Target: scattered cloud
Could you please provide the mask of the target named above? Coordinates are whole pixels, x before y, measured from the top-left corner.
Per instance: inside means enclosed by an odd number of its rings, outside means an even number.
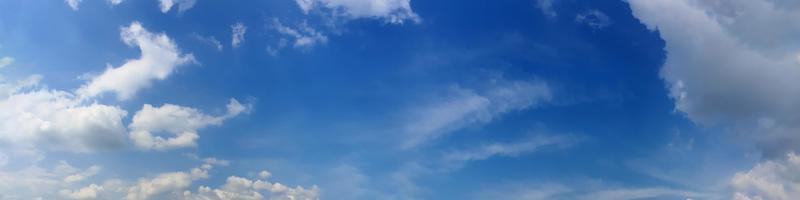
[[[103,188],[102,186],[99,186],[95,184],[90,184],[92,185],[75,190],[71,190],[65,189],[60,191],[61,196],[67,199],[82,200],[86,200],[95,199],[97,198],[99,193],[102,192]]]
[[[183,195],[184,199],[212,199],[216,200],[243,199],[265,199],[288,200],[314,200],[319,199],[319,189],[316,185],[307,189],[301,186],[298,186],[294,188],[288,187],[280,183],[272,183],[266,180],[252,180],[245,178],[235,176],[231,176],[227,178],[226,184],[219,188],[212,188],[205,186],[200,186],[195,193],[186,191]],[[269,198],[266,198],[262,191],[267,192]]]
[[[73,10],[77,11],[79,8],[79,4],[80,4],[82,0],[65,0],[65,1],[69,7]]]
[[[557,17],[557,13],[553,7],[556,0],[536,0],[536,6],[542,13],[544,15],[549,18],[553,18]]]
[[[576,23],[583,24],[588,26],[596,30],[605,28],[609,26],[612,22],[609,16],[602,12],[598,10],[591,10],[577,15],[576,14],[575,21]]]
[[[0,69],[1,69],[12,64],[14,61],[15,60],[11,57],[4,57],[0,58]]]
[[[111,6],[115,6],[120,4],[124,1],[122,0],[107,0],[107,3],[111,5]]]
[[[195,39],[202,42],[215,47],[218,51],[222,51],[223,50],[223,46],[221,42],[214,37],[212,36],[203,36],[196,33],[193,33],[191,36]]]
[[[159,0],[160,4],[160,8],[162,13],[166,13],[169,12],[174,5],[177,5],[178,12],[181,13],[185,12],[185,11],[190,9],[196,4],[197,0]]]
[[[163,80],[173,73],[178,66],[194,63],[196,63],[193,54],[182,54],[173,40],[169,38],[164,34],[156,34],[149,32],[138,22],[133,22],[129,26],[121,28],[121,35],[122,39],[127,45],[139,47],[141,51],[141,57],[133,60],[129,60],[121,66],[115,68],[109,66],[102,74],[92,77],[89,82],[78,89],[77,93],[86,98],[96,96],[106,92],[115,92],[118,99],[123,100],[129,99],[139,90],[150,86],[152,81],[157,80]]]
[[[407,149],[438,138],[468,126],[486,124],[509,112],[529,109],[543,102],[549,101],[551,97],[551,90],[546,83],[510,80],[501,77],[490,80],[487,85],[477,89],[464,88],[458,85],[451,86],[444,94],[446,95],[424,104],[413,111],[409,116],[405,126],[406,140],[402,145]]]
[[[800,172],[800,156],[793,152],[786,154],[783,158],[776,160],[767,160],[755,166],[748,171],[737,173],[731,180],[730,184],[734,191],[734,200],[759,200],[763,199],[780,200],[787,200],[792,199],[800,195],[800,179],[797,177]]]
[[[552,136],[540,135],[539,135],[511,143],[496,143],[485,145],[480,145],[479,147],[472,149],[452,152],[445,154],[444,159],[447,163],[458,165],[470,161],[474,161],[485,160],[495,156],[515,157],[520,155],[534,152],[548,147],[559,148],[563,148],[568,147],[579,141],[577,139],[568,135],[556,135]]]
[[[402,24],[407,21],[420,22],[421,18],[412,10],[410,0],[295,0],[300,9],[306,14],[316,9],[322,9],[330,13],[335,17],[349,19],[369,18],[382,19],[389,23],[398,24]]]
[[[713,194],[662,187],[622,187],[582,183],[573,184],[567,185],[555,183],[543,183],[521,184],[512,184],[500,185],[499,187],[486,189],[478,192],[475,196],[479,199],[498,199],[521,200],[571,199],[582,200],[626,200],[649,199],[721,199]]]
[[[227,106],[227,113],[220,116],[209,116],[196,109],[169,104],[165,104],[156,108],[146,103],[133,117],[132,122],[129,126],[131,130],[130,138],[135,146],[143,150],[167,150],[171,149],[196,146],[196,141],[199,137],[197,131],[205,127],[213,125],[221,125],[223,121],[229,118],[234,117],[248,110],[250,105],[242,105],[236,99],[231,99]],[[153,133],[167,132],[174,137],[165,138],[153,135]]]
[[[319,44],[323,44],[327,43],[328,39],[325,35],[311,27],[305,21],[296,27],[291,27],[283,25],[277,18],[273,18],[271,28],[275,30],[279,33],[285,36],[289,37],[289,39],[293,40],[292,44],[294,48],[298,49],[305,50],[309,49]],[[286,46],[286,39],[279,40],[278,49]]]
[[[233,48],[237,48],[245,41],[244,36],[246,32],[247,28],[243,23],[239,22],[232,25],[231,24],[232,33],[232,37],[231,44]]]

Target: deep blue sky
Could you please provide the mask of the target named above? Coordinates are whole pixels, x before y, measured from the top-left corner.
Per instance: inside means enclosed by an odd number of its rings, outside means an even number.
[[[1,69],[0,86],[11,86],[35,73],[43,77],[38,85],[7,93],[3,108],[17,107],[12,97],[42,91],[66,91],[71,108],[108,104],[126,112],[121,121],[124,144],[115,148],[85,152],[48,148],[68,143],[46,131],[36,132],[11,123],[32,110],[0,112],[1,149],[0,184],[0,199],[67,198],[91,184],[104,188],[92,197],[102,199],[129,198],[137,185],[168,172],[184,172],[203,163],[196,158],[210,157],[230,161],[207,170],[208,177],[191,179],[190,184],[150,194],[142,199],[183,199],[185,190],[200,194],[200,185],[221,189],[230,175],[255,180],[263,169],[273,174],[268,179],[292,187],[319,188],[310,198],[333,199],[590,199],[731,199],[730,177],[762,160],[758,145],[738,136],[746,127],[730,125],[747,120],[713,123],[695,117],[694,111],[675,105],[680,99],[670,93],[677,80],[692,80],[663,75],[673,40],[654,27],[666,23],[632,11],[631,2],[616,0],[580,1],[571,0],[451,1],[363,0],[178,1],[168,12],[161,12],[158,0],[125,0],[118,4],[97,0],[84,0],[71,9],[69,2],[0,0],[0,56],[14,59]],[[150,79],[129,99],[112,89],[83,98],[80,89],[103,76],[104,70],[123,66],[143,55],[138,45],[127,45],[121,32],[136,22],[151,34],[163,34],[174,44],[179,55],[192,54],[194,61],[175,65],[168,76]],[[146,103],[153,106],[176,105],[222,120],[197,129],[199,137],[193,145],[161,150],[142,148],[133,140],[134,118]],[[62,176],[55,168],[62,162],[75,167],[74,174],[95,165],[103,169],[80,182],[56,183],[16,194],[4,194],[31,182],[19,173],[48,180]],[[295,45],[300,39],[281,30],[291,29],[305,36],[322,36],[309,45]],[[232,25],[239,23],[247,27],[240,44],[232,45]],[[246,110],[226,117],[228,99],[236,99]],[[390,1],[389,12],[357,6]],[[266,199],[292,195],[260,190]],[[173,136],[168,130],[152,130],[152,134],[166,138]],[[31,134],[33,139],[13,140],[13,134]],[[85,137],[80,131],[63,133],[68,138]],[[315,6],[305,12],[299,2],[313,2]],[[179,12],[178,5],[194,3],[187,9]],[[130,67],[162,66],[157,62]],[[42,113],[41,120],[59,120]],[[699,3],[692,8],[714,10]],[[170,127],[182,122],[165,121]],[[22,150],[36,151],[33,157]],[[211,38],[222,46],[218,50]]]

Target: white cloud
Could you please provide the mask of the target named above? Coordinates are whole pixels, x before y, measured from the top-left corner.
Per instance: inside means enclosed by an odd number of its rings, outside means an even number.
[[[115,6],[120,4],[124,1],[122,0],[107,0],[107,4],[108,3],[113,6]]]
[[[315,200],[319,199],[319,189],[316,185],[308,189],[300,186],[294,188],[288,187],[280,183],[272,183],[266,180],[252,180],[240,177],[230,176],[222,187],[215,189],[205,186],[199,187],[196,193],[184,192],[184,199],[199,199],[222,200],[256,200],[265,199],[265,195],[268,199],[279,200]],[[262,194],[262,191],[268,193]]]
[[[14,61],[14,59],[10,57],[2,57],[4,58],[0,58],[0,69],[1,69],[12,64]]]
[[[557,17],[557,13],[554,9],[553,7],[554,3],[557,0],[536,0],[536,5],[544,15],[550,18],[554,18]]]
[[[706,193],[675,189],[663,187],[618,187],[583,183],[568,185],[549,183],[535,184],[523,184],[501,185],[499,187],[486,189],[478,192],[476,195],[479,199],[497,199],[520,200],[536,200],[559,199],[594,200],[626,200],[649,199],[684,199],[688,200],[695,199],[721,199],[715,195]]]
[[[232,34],[232,39],[231,44],[233,48],[238,48],[245,40],[244,36],[246,32],[247,28],[243,23],[239,22],[232,25],[231,24]]]
[[[8,171],[0,169],[0,199],[32,199],[35,197],[44,197],[44,199],[60,199],[64,198],[79,199],[91,199],[94,188],[72,190],[66,189],[72,187],[73,182],[64,181],[64,177],[68,177],[75,173],[81,173],[94,170],[95,166],[82,170],[75,167],[64,161],[60,161],[55,166],[50,169],[41,168],[35,165],[24,167],[15,171]]]
[[[139,90],[150,86],[152,81],[157,80],[162,80],[166,78],[175,71],[176,67],[196,62],[192,54],[181,54],[176,44],[164,34],[156,34],[149,32],[138,22],[134,22],[127,27],[121,27],[121,35],[122,39],[127,45],[139,47],[141,51],[141,57],[138,59],[130,60],[117,68],[109,67],[101,74],[92,78],[89,83],[82,86],[76,93],[86,97],[91,97],[96,96],[105,92],[115,92],[118,99],[123,100],[130,98]]]
[[[337,17],[343,17],[348,19],[371,18],[383,19],[390,23],[401,24],[407,21],[419,22],[422,19],[411,9],[410,0],[295,0],[298,5],[303,12],[308,13],[312,10],[316,9],[323,8],[330,12]]]
[[[667,58],[660,74],[669,86],[671,96],[675,101],[676,109],[684,113],[693,121],[709,125],[731,125],[758,144],[769,156],[780,155],[787,150],[800,146],[800,138],[797,134],[800,122],[800,90],[795,86],[800,84],[800,65],[796,61],[800,43],[792,42],[800,32],[800,8],[785,1],[761,0],[701,1],[690,0],[629,0],[635,16],[652,30],[658,30],[666,45]]]
[[[65,1],[71,9],[76,10],[76,12],[79,8],[79,4],[80,4],[82,0],[65,0]]]
[[[576,15],[575,22],[580,24],[584,24],[594,29],[602,29],[612,24],[612,22],[609,16],[602,12],[598,10],[592,10]]]
[[[77,190],[61,190],[60,192],[61,196],[67,199],[84,200],[95,199],[97,198],[99,193],[103,190],[103,187],[95,184],[92,184],[88,186]]]
[[[445,155],[444,160],[452,164],[460,164],[469,161],[473,161],[484,160],[494,156],[499,156],[514,157],[519,155],[533,152],[547,147],[562,148],[570,146],[577,142],[577,139],[569,136],[560,135],[550,136],[540,135],[512,143],[498,143],[483,145],[473,149],[451,152]]]
[[[444,97],[435,100],[415,109],[410,115],[405,126],[406,140],[403,145],[407,148],[416,146],[427,141],[435,139],[468,126],[486,124],[509,112],[526,110],[550,99],[552,95],[549,88],[545,83],[507,80],[500,78],[496,78],[489,81],[487,85],[479,89],[468,89],[457,85],[449,88]]]
[[[0,94],[0,142],[6,147],[29,149],[41,146],[53,150],[62,150],[76,152],[86,152],[119,148],[124,145],[124,138],[125,130],[122,120],[128,113],[117,106],[111,106],[94,103],[85,103],[76,99],[71,93],[35,87],[41,77],[33,76],[27,79],[14,84],[5,84],[0,81],[0,90],[5,93]]]
[[[731,180],[731,185],[734,190],[734,196],[736,199],[747,200],[766,199],[777,200],[785,200],[794,199],[794,197],[800,196],[800,173],[800,157],[793,152],[787,154],[784,158],[777,160],[767,160],[757,165],[748,171],[737,173]]]
[[[308,49],[318,44],[325,44],[328,40],[327,36],[316,30],[310,27],[305,21],[295,28],[284,26],[277,18],[273,18],[273,22],[271,27],[280,33],[291,38],[294,42],[292,44],[294,48],[301,49]],[[282,48],[286,44],[279,44],[277,48]],[[282,40],[282,42],[286,40]]]
[[[199,167],[193,168],[188,172],[172,172],[159,174],[151,178],[140,178],[137,183],[128,188],[124,199],[129,200],[163,199],[165,199],[164,195],[179,196],[183,194],[183,192],[191,186],[193,181],[209,178],[208,171],[212,169],[214,165],[220,165],[220,163],[227,165],[227,161],[212,159],[205,159],[204,163]]]
[[[159,0],[161,12],[166,13],[175,5],[177,4],[178,6],[178,13],[182,13],[187,10],[190,9],[196,4],[197,0]]]
[[[212,36],[203,36],[193,32],[192,37],[204,43],[206,43],[214,46],[218,51],[222,51],[223,50],[223,46],[221,42],[214,37]]]
[[[221,125],[223,121],[247,111],[249,105],[243,105],[234,99],[231,99],[227,106],[227,113],[220,116],[209,116],[196,109],[169,104],[165,104],[157,108],[147,104],[133,116],[132,123],[128,126],[131,130],[130,138],[137,147],[144,150],[167,150],[177,148],[196,146],[196,141],[199,136],[197,132],[198,130],[211,125]],[[153,133],[165,132],[173,135],[173,137],[165,138],[153,135]]]
[[[92,166],[85,170],[85,171],[67,176],[62,180],[67,183],[73,183],[83,181],[99,173],[101,169],[101,167],[97,166]]]

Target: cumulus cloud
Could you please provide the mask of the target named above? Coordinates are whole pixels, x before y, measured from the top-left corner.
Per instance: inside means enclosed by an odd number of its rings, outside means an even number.
[[[550,89],[545,83],[510,80],[506,80],[502,78],[496,78],[489,81],[483,88],[475,89],[466,88],[456,85],[449,88],[445,96],[424,104],[411,113],[405,126],[406,140],[403,145],[407,148],[416,146],[427,141],[435,139],[468,126],[486,124],[509,112],[526,110],[550,99],[551,95]]]
[[[96,199],[97,198],[99,193],[103,190],[103,187],[95,184],[94,184],[89,185],[89,186],[75,190],[61,190],[60,193],[62,197],[67,199],[84,200]]]
[[[68,6],[72,9],[77,11],[79,8],[79,4],[80,4],[82,0],[65,0],[65,4],[66,2]]]
[[[83,181],[99,173],[101,169],[101,167],[95,165],[90,167],[84,171],[79,173],[74,174],[67,176],[62,180],[67,183],[73,183]]]
[[[315,9],[323,9],[330,12],[337,17],[343,17],[347,19],[372,18],[382,19],[390,23],[397,24],[401,24],[407,21],[419,22],[422,19],[411,9],[410,0],[295,0],[300,9],[306,14]]]
[[[154,107],[149,104],[145,104],[133,117],[132,123],[128,126],[131,129],[130,138],[137,147],[144,150],[167,150],[177,148],[196,146],[196,141],[199,137],[197,131],[208,126],[217,125],[221,125],[223,121],[229,118],[234,117],[248,110],[250,105],[242,105],[236,99],[231,99],[227,105],[227,112],[219,116],[209,116],[196,109],[192,108],[169,104],[165,104],[160,107]],[[162,132],[167,133],[173,136],[166,138],[153,134]]]
[[[79,169],[64,161],[59,161],[53,167],[48,169],[40,167],[36,165],[29,166],[13,171],[7,171],[0,168],[0,199],[32,199],[35,197],[42,197],[45,199],[91,199],[97,195],[96,190],[100,188],[82,188],[73,190],[67,189],[73,186],[75,182],[71,182],[65,181],[65,177],[69,177],[77,173],[85,173],[90,171],[94,171],[97,166],[93,166],[84,170]]]
[[[115,6],[120,4],[124,1],[122,0],[107,0],[107,3],[113,6]]]
[[[237,48],[245,41],[244,36],[246,32],[247,28],[243,23],[239,22],[232,25],[231,24],[232,33],[232,37],[231,44],[233,48]]]
[[[0,58],[0,69],[1,69],[12,64],[14,61],[14,59],[10,57],[2,57],[4,58]]]
[[[147,31],[139,22],[133,22],[129,26],[121,28],[121,36],[123,41],[128,45],[138,47],[141,51],[141,57],[133,60],[129,60],[121,66],[115,68],[109,66],[102,74],[92,77],[89,82],[78,89],[77,93],[85,97],[93,97],[106,92],[112,92],[116,93],[118,99],[123,100],[129,99],[138,91],[143,88],[149,87],[154,80],[163,80],[173,73],[178,66],[194,63],[196,62],[192,54],[182,54],[175,43],[163,33],[159,34],[155,34]]]
[[[800,156],[792,152],[780,159],[776,160],[767,160],[757,165],[748,171],[738,173],[732,178],[730,183],[734,191],[734,199],[739,200],[759,200],[763,199],[778,200],[788,200],[800,196]]]
[[[294,41],[292,44],[294,48],[301,49],[308,49],[318,44],[325,44],[328,40],[327,36],[311,27],[305,21],[297,26],[295,28],[283,25],[277,18],[273,18],[271,28],[277,31],[281,34],[287,36]],[[279,44],[278,47],[281,48],[286,44]]]
[[[167,196],[178,196],[192,185],[192,182],[197,180],[209,178],[208,171],[221,163],[227,166],[227,161],[223,161],[215,159],[205,159],[205,162],[200,167],[194,168],[187,172],[176,172],[162,173],[150,178],[140,178],[137,183],[128,188],[124,199],[129,200],[163,199]]]
[[[120,148],[124,143],[125,129],[122,120],[127,116],[127,112],[116,106],[112,106],[95,103],[86,103],[77,99],[74,95],[68,92],[37,87],[40,77],[35,75],[27,79],[16,83],[0,83],[0,114],[0,141],[5,147],[16,148],[36,148],[40,146],[53,150],[62,150],[76,152],[87,152]]]
[[[784,42],[793,40],[800,32],[800,6],[792,5],[786,1],[762,0],[702,1],[686,0],[630,0],[630,4],[635,16],[652,30],[658,30],[666,45],[667,57],[660,74],[669,86],[670,95],[675,101],[676,109],[686,114],[691,120],[708,125],[729,125],[758,143],[768,156],[782,155],[786,150],[800,146],[800,137],[796,134],[800,129],[800,111],[800,89],[795,85],[800,85],[800,64],[796,60],[800,52],[800,43]]]
[[[196,4],[197,0],[159,0],[160,4],[160,8],[163,13],[166,13],[170,11],[173,6],[177,5],[178,7],[178,12],[181,13],[185,11],[190,9]]]
[[[221,187],[216,189],[205,186],[200,186],[195,194],[188,191],[184,193],[184,198],[189,199],[229,200],[259,200],[263,199],[286,200],[315,200],[319,199],[319,195],[320,189],[316,186],[307,189],[301,186],[293,187],[295,188],[288,187],[280,183],[272,183],[266,180],[252,180],[245,178],[235,176],[231,176],[227,178],[226,184]],[[265,179],[267,177],[261,177]]]

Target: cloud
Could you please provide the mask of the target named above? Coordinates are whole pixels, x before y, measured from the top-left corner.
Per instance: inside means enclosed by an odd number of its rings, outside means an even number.
[[[163,80],[173,73],[178,66],[194,63],[196,62],[192,54],[181,54],[176,44],[164,34],[156,34],[149,32],[138,22],[133,22],[129,26],[121,28],[121,35],[122,39],[127,45],[139,47],[142,56],[138,59],[130,60],[117,68],[109,67],[100,75],[92,77],[90,81],[79,89],[77,93],[85,97],[93,97],[106,92],[115,92],[118,99],[123,100],[129,99],[139,90],[143,88],[149,87],[154,80]]]
[[[319,189],[316,185],[307,189],[301,186],[298,186],[294,188],[288,187],[280,183],[272,183],[266,180],[252,180],[245,178],[235,176],[231,176],[227,178],[226,184],[219,188],[212,188],[205,186],[200,186],[196,193],[184,192],[184,199],[200,199],[223,200],[242,200],[247,199],[258,200],[263,199],[286,200],[314,200],[319,199]],[[262,194],[262,191],[267,192],[269,198],[265,198],[265,194]]]
[[[65,177],[69,177],[77,173],[82,173],[95,170],[98,166],[93,166],[84,170],[79,169],[64,161],[58,161],[53,168],[46,169],[36,166],[38,165],[27,166],[14,171],[7,171],[0,168],[0,199],[34,199],[34,197],[43,197],[43,199],[92,199],[92,197],[97,195],[96,191],[100,188],[90,186],[87,188],[82,188],[74,190],[66,189],[72,187],[75,182],[71,182],[65,181]]]
[[[73,183],[83,181],[99,173],[101,169],[101,167],[95,165],[90,167],[84,171],[79,173],[74,174],[67,176],[62,180],[67,183]]]
[[[543,15],[544,15],[549,18],[553,18],[557,17],[558,14],[557,13],[554,9],[553,7],[554,3],[557,0],[536,0],[536,7],[539,8]]]
[[[195,39],[204,43],[214,46],[218,51],[222,51],[223,50],[223,46],[219,40],[212,36],[203,36],[196,33],[192,33],[191,36]]]
[[[767,160],[755,166],[748,171],[735,174],[731,180],[730,183],[734,191],[734,199],[739,200],[755,200],[759,199],[786,200],[792,199],[800,195],[800,179],[797,178],[800,173],[800,156],[793,152],[790,152],[780,159],[776,160]]]
[[[65,1],[70,8],[76,11],[79,9],[79,4],[80,4],[82,0],[65,0]]]
[[[277,18],[273,18],[271,28],[276,30],[281,34],[289,37],[294,41],[292,44],[294,48],[305,50],[309,49],[318,44],[325,44],[328,40],[327,36],[316,30],[308,25],[305,21],[298,26],[294,28],[283,25]],[[279,44],[277,48],[281,48],[285,46],[285,44]]]
[[[577,139],[566,135],[547,136],[543,135],[540,135],[512,143],[498,143],[483,145],[473,149],[460,151],[450,152],[444,156],[444,160],[452,164],[462,164],[463,162],[472,161],[485,160],[495,156],[499,156],[514,157],[523,154],[534,152],[547,147],[564,148],[572,145],[577,142]]]
[[[232,33],[232,39],[231,44],[233,48],[237,48],[245,41],[244,36],[246,32],[247,28],[243,23],[240,22],[235,24],[231,25]]]
[[[661,76],[667,84],[678,111],[684,113],[692,120],[701,124],[731,126],[750,140],[755,141],[767,156],[782,155],[787,150],[800,146],[800,137],[796,134],[800,129],[800,91],[795,86],[800,84],[800,65],[797,61],[800,43],[784,42],[793,40],[800,32],[800,6],[791,6],[785,1],[749,0],[713,1],[664,0],[629,0],[634,16],[652,30],[657,30],[666,43],[667,58],[661,71]]]
[[[70,93],[64,91],[52,90],[37,87],[40,77],[32,76],[27,79],[14,83],[0,83],[0,107],[0,143],[9,148],[30,149],[35,149],[40,146],[53,150],[59,150],[75,152],[90,152],[98,150],[107,150],[121,148],[124,144],[125,129],[122,120],[128,113],[117,106],[112,106],[95,103],[86,103],[77,99]]]
[[[577,15],[575,16],[575,22],[580,24],[584,24],[596,30],[598,29],[602,29],[610,25],[612,22],[609,16],[602,12],[598,10],[591,10]]]
[[[619,187],[603,185],[599,186],[592,184],[576,184],[568,185],[553,183],[535,183],[531,184],[512,184],[500,185],[499,187],[486,189],[478,192],[475,196],[479,199],[497,199],[520,200],[536,200],[559,199],[594,200],[625,200],[648,199],[720,199],[716,196],[711,194],[663,187]]]
[[[469,126],[486,124],[509,112],[529,109],[543,102],[549,101],[551,97],[550,89],[545,83],[509,80],[501,78],[496,78],[489,81],[482,89],[470,89],[456,85],[449,88],[443,97],[424,103],[409,115],[405,126],[406,140],[402,146],[409,148],[443,136]]]
[[[227,113],[220,116],[209,116],[196,109],[169,104],[165,104],[157,108],[146,103],[133,117],[132,123],[128,126],[131,129],[130,138],[137,147],[143,150],[167,150],[171,149],[196,146],[196,141],[199,137],[197,131],[205,127],[213,125],[221,125],[223,121],[229,118],[234,117],[248,110],[250,105],[242,105],[236,99],[231,99],[227,106]],[[173,137],[165,138],[153,135],[153,133],[165,132],[173,135]]]
[[[124,1],[122,0],[107,0],[107,4],[108,3],[113,6],[115,6],[120,4]]]
[[[410,0],[295,0],[300,9],[306,14],[315,9],[324,9],[331,12],[334,17],[343,17],[347,19],[371,18],[382,19],[389,23],[397,24],[401,24],[407,21],[417,22],[421,21],[420,17],[413,11],[410,4]]]
[[[185,11],[190,9],[196,4],[197,0],[159,0],[160,2],[160,6],[159,4],[162,13],[167,13],[173,6],[177,4],[178,6],[178,11],[179,13],[183,13]]]
[[[0,69],[1,69],[12,64],[14,61],[14,59],[10,57],[4,57],[0,58]]]
[[[69,190],[61,190],[60,192],[61,196],[67,199],[84,200],[96,199],[97,198],[99,193],[103,190],[103,187],[95,184],[92,184],[88,186],[80,189],[71,191]]]

